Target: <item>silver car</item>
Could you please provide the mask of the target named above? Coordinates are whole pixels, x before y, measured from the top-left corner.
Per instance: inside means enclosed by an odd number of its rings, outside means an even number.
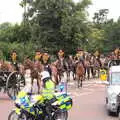
[[[106,91],[107,92],[106,97],[106,104],[108,113],[111,114],[111,112],[118,113],[119,106],[118,101],[118,97],[120,93],[120,65],[116,66],[111,66],[109,70],[108,77],[108,81],[107,85],[108,83]]]

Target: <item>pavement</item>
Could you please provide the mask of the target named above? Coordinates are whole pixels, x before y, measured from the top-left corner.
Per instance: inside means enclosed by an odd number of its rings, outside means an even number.
[[[72,96],[73,100],[73,106],[71,110],[69,112],[69,116],[68,120],[118,120],[117,116],[113,115],[114,116],[108,116],[107,114],[105,105],[106,87],[105,83],[100,81],[99,79],[91,79],[83,82],[83,87],[81,88],[77,88],[77,86],[76,81],[71,80],[68,84],[68,94],[70,94]],[[0,120],[7,120],[10,112],[14,107],[14,105],[13,101],[10,100],[7,95],[1,92],[0,95]]]

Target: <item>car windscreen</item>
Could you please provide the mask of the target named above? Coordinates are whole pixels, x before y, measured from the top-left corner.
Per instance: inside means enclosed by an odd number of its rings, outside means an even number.
[[[111,82],[113,85],[116,84],[120,84],[120,72],[114,72],[116,73],[112,73],[111,78]]]

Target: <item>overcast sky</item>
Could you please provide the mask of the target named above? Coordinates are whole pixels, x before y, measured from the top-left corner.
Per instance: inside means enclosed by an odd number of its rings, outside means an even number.
[[[7,22],[7,21],[10,22],[14,23],[19,22],[22,20],[22,16],[23,10],[19,5],[20,0],[0,0],[0,23]],[[93,6],[92,4],[88,10],[90,15],[89,19],[90,18],[94,17],[93,16],[93,13],[100,9],[109,9],[109,18],[112,18],[117,19],[120,15],[120,0],[92,0],[93,4]],[[74,0],[76,2],[80,0]]]

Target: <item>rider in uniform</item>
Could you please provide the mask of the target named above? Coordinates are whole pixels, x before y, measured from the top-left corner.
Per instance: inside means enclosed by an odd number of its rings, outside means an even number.
[[[61,67],[62,67],[64,72],[68,70],[68,64],[66,60],[64,55],[65,55],[63,50],[59,50],[58,55],[58,61],[61,65]]]
[[[49,52],[44,52],[42,56],[42,57],[41,61],[44,67],[44,70],[48,71],[51,76],[52,74],[52,72],[50,66],[51,60],[50,62],[50,57],[48,53]]]
[[[84,51],[82,49],[78,48],[77,51],[77,52],[74,58],[76,62],[76,63],[81,62],[82,62],[82,63],[85,68],[84,61]]]
[[[39,61],[40,63],[42,56],[42,54],[40,50],[37,50],[35,54],[35,59],[34,57],[35,61]]]
[[[64,72],[68,72],[69,66],[68,68],[68,64],[66,60],[64,55],[65,55],[63,50],[61,50],[63,49],[59,50],[58,54],[57,67],[59,74],[60,79],[61,81],[61,76],[65,76],[63,77],[67,76],[65,75],[66,73]]]
[[[94,54],[98,63],[99,63],[100,69],[102,65],[100,58],[100,52],[97,50]]]
[[[14,66],[16,71],[19,71],[18,63],[18,59],[17,52],[14,50],[11,54],[11,62]]]

